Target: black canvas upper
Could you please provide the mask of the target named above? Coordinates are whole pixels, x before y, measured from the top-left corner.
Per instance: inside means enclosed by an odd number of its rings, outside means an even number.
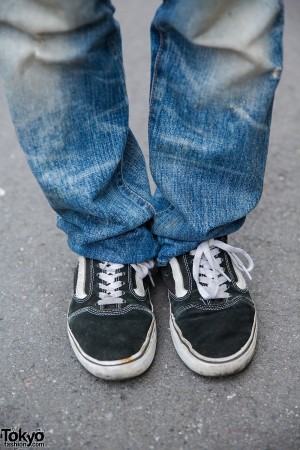
[[[212,358],[219,358],[231,356],[240,350],[249,340],[254,322],[255,308],[250,296],[248,289],[241,290],[236,284],[237,278],[230,256],[223,250],[219,250],[222,260],[221,267],[232,281],[228,285],[227,292],[231,295],[227,298],[204,300],[200,294],[192,274],[193,261],[194,257],[188,253],[177,257],[180,266],[185,288],[188,292],[184,297],[178,298],[175,294],[175,284],[170,264],[162,268],[163,279],[169,290],[169,296],[171,311],[183,337],[189,342],[194,350],[201,355]]]
[[[135,271],[130,265],[126,265],[121,269],[119,279],[124,283],[122,287],[123,304],[99,305],[99,279],[97,275],[101,270],[98,265],[99,261],[91,259],[86,259],[86,271],[85,290],[87,297],[83,300],[78,299],[74,293],[68,315],[69,327],[74,337],[81,348],[87,355],[99,361],[111,361],[129,358],[140,351],[152,323],[153,315],[150,298],[148,276],[143,280],[145,288],[145,296],[138,296],[134,290],[135,286]],[[77,270],[75,271],[75,291],[77,280]]]

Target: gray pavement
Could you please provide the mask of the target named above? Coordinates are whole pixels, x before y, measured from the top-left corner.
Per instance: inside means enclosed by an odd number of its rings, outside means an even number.
[[[65,236],[55,228],[55,219],[28,168],[15,136],[2,90],[0,94],[0,295],[1,299],[0,322],[0,427],[21,427],[29,431],[39,427],[45,430],[47,449],[123,449],[276,450],[298,450],[300,446],[300,397],[299,368],[300,364],[299,295],[299,163],[300,147],[299,138],[300,96],[299,81],[300,0],[286,0],[285,71],[276,97],[269,155],[263,198],[242,229],[232,237],[233,244],[240,245],[251,254],[256,263],[251,289],[259,313],[259,340],[256,355],[249,369],[234,377],[223,379],[202,378],[189,371],[178,358],[172,346],[168,326],[168,306],[165,289],[161,286],[153,296],[158,323],[159,338],[156,358],[150,371],[133,381],[108,383],[94,378],[79,365],[70,348],[66,333],[66,313],[71,293],[72,273],[77,257],[67,249]],[[146,132],[149,56],[148,24],[158,1],[117,0],[118,14],[123,26],[125,59],[131,108],[132,125],[145,151],[147,146]]]

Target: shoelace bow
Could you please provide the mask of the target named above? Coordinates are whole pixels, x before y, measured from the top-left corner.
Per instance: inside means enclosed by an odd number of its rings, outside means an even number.
[[[125,273],[118,270],[124,268],[124,264],[111,263],[102,261],[98,262],[98,267],[102,270],[96,274],[100,280],[97,286],[101,289],[98,294],[99,296],[98,305],[109,305],[120,304],[124,303],[122,296],[124,293],[121,289],[124,283],[123,281],[117,279]],[[153,285],[153,281],[151,276],[150,271],[154,266],[154,262],[151,260],[135,264],[131,264],[140,279],[144,279],[148,274]]]
[[[230,257],[234,266],[242,272],[246,274],[249,279],[251,279],[250,272],[254,266],[253,260],[243,249],[231,246],[221,241],[213,239],[208,241],[202,242],[196,249],[191,251],[190,254],[194,256],[193,265],[193,276],[200,294],[204,300],[223,298],[229,298],[229,293],[227,291],[228,287],[227,282],[231,282],[231,280],[221,267],[222,259],[220,256],[220,249],[226,251]],[[242,254],[249,264],[247,268],[236,254]]]

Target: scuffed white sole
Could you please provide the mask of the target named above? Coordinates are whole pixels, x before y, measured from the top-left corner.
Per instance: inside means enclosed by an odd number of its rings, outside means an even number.
[[[153,320],[145,341],[140,351],[131,357],[125,359],[113,361],[99,361],[90,357],[82,350],[68,326],[68,334],[72,348],[78,360],[85,368],[87,370],[95,376],[107,380],[122,380],[135,377],[145,372],[150,366],[154,358],[156,348],[157,336],[155,318]]]
[[[257,319],[255,313],[254,323],[250,337],[246,344],[236,353],[228,357],[222,358],[208,358],[198,353],[193,349],[188,341],[183,337],[181,332],[172,314],[170,318],[170,326],[173,343],[179,356],[186,365],[193,371],[201,375],[214,377],[231,375],[242,371],[250,362],[253,356],[257,339]]]

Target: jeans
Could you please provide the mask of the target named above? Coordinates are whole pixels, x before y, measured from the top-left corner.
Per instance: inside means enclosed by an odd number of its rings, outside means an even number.
[[[281,0],[165,0],[155,15],[151,27],[152,58],[149,123],[150,170],[157,187],[155,194],[151,195],[143,154],[128,124],[128,105],[123,68],[120,29],[113,16],[114,8],[109,0],[0,0],[0,71],[18,137],[32,171],[52,208],[57,212],[57,226],[67,234],[70,249],[83,256],[119,263],[134,263],[157,257],[158,265],[165,265],[170,258],[196,248],[202,241],[234,232],[243,225],[246,215],[258,204],[262,191],[274,94],[282,71],[282,41],[283,9]]]

